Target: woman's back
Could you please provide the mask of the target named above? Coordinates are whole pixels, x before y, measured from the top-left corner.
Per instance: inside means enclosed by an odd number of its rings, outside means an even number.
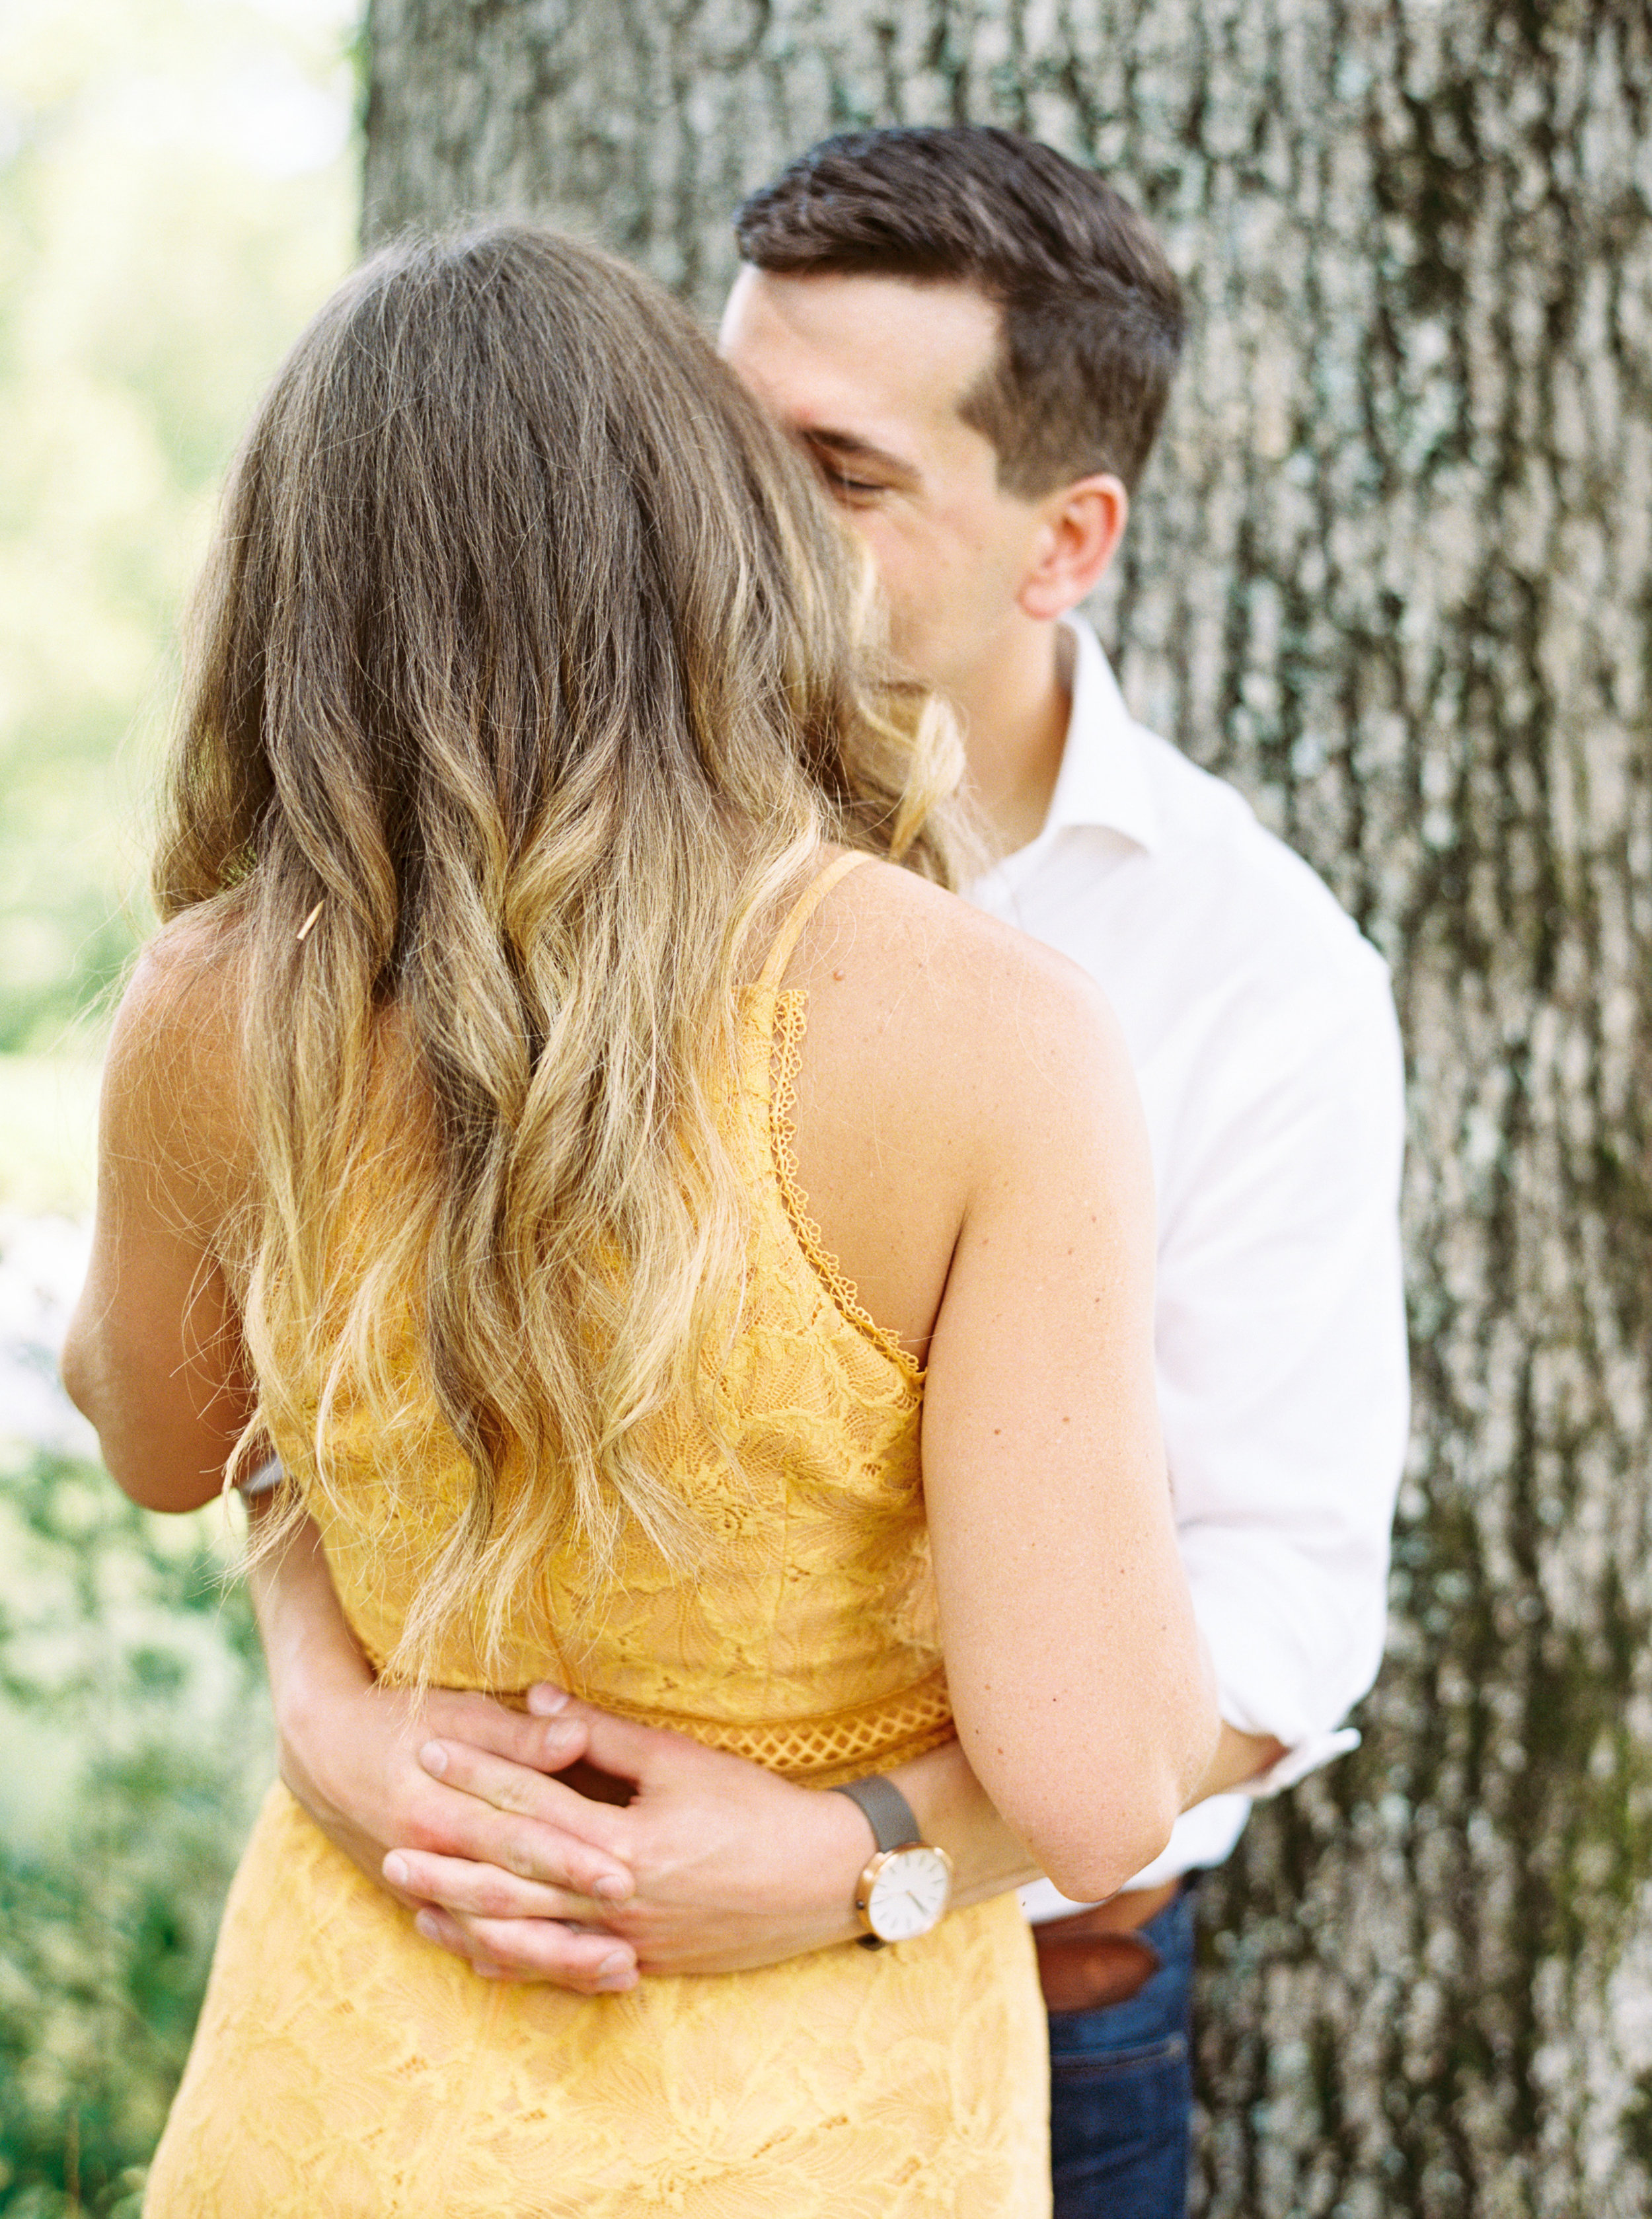
[[[739,1089],[724,1128],[750,1211],[748,1254],[736,1310],[724,1321],[711,1407],[680,1394],[649,1422],[646,1449],[689,1537],[684,1557],[671,1563],[635,1520],[623,1526],[612,1555],[596,1559],[576,1532],[548,1554],[503,1615],[504,1644],[489,1649],[483,1598],[430,1661],[437,1683],[514,1692],[548,1678],[612,1712],[680,1731],[817,1786],[901,1764],[952,1732],[922,1488],[921,1440],[926,1355],[957,1245],[985,1124],[979,1102],[1015,1054],[1003,1030],[1032,1016],[1031,996],[1066,998],[1082,1029],[1082,991],[1057,960],[904,874],[844,855],[817,871],[784,917],[759,976],[741,995]],[[364,1651],[380,1669],[395,1651],[425,1569],[464,1512],[470,1469],[424,1377],[416,1326],[423,1291],[407,1287],[376,1394],[353,1380],[301,1382],[302,1349],[276,1352],[290,1384],[275,1446],[321,1531],[340,1598]],[[344,1223],[345,1299],[370,1266],[395,1196],[396,1137],[388,1129]],[[406,1102],[394,1081],[382,1090],[387,1125]],[[1063,1122],[1048,1133],[1052,1150],[1070,1151],[1075,1136]]]
[[[658,1474],[685,1515],[691,1553],[673,1565],[633,1524],[599,1566],[574,1534],[552,1553],[508,1615],[504,1650],[489,1653],[481,1621],[455,1630],[431,1667],[438,1683],[516,1691],[547,1678],[623,1714],[680,1731],[817,1786],[902,1763],[952,1732],[922,1495],[919,1439],[924,1377],[917,1357],[862,1303],[839,1242],[845,1230],[879,1276],[879,1294],[920,1347],[928,1336],[923,1303],[947,1272],[960,1208],[921,1151],[880,1151],[891,1097],[913,1084],[925,1041],[884,1035],[877,1021],[909,959],[898,927],[916,924],[904,874],[849,873],[864,858],[843,855],[814,875],[783,922],[760,976],[742,994],[740,1087],[726,1128],[749,1206],[748,1259],[713,1400],[720,1440],[692,1397],[679,1396],[649,1426]],[[274,1442],[322,1532],[339,1596],[366,1653],[380,1668],[394,1650],[425,1566],[465,1504],[469,1466],[422,1379],[412,1288],[392,1361],[395,1398],[336,1392],[323,1416],[321,1380],[295,1399],[304,1422]],[[384,1177],[363,1184],[345,1234],[367,1268],[383,1212],[394,1208],[394,1145],[386,1134]],[[930,939],[997,933],[942,901],[924,923]],[[809,1036],[825,978],[842,990],[823,1060]],[[835,1191],[822,1219],[815,1165],[862,1204],[857,1222]],[[800,1145],[795,1122],[805,1070],[812,1128],[831,1120],[832,1145],[815,1128]],[[885,1227],[874,1254],[864,1243],[868,1205]],[[325,1492],[306,1485],[318,1452],[330,1466]],[[865,1165],[885,1183],[860,1192],[852,1167]],[[928,1129],[957,1138],[942,1102]]]
[[[1115,1746],[1138,1761],[1185,1691],[1152,1664],[1164,1599],[1180,1597],[1151,1395],[1149,1178],[1127,1072],[1100,998],[1071,965],[904,873],[843,855],[812,876],[741,998],[739,1085],[720,1122],[750,1211],[746,1269],[709,1345],[721,1366],[712,1395],[680,1394],[648,1421],[645,1448],[687,1544],[674,1562],[632,1519],[606,1561],[571,1528],[509,1593],[473,1594],[430,1662],[438,1683],[519,1691],[540,1677],[820,1783],[930,1746],[956,1717],[983,1782],[1079,1894],[1107,1893],[1157,1848],[1121,1796],[1078,1815],[1074,1868],[1060,1836],[1025,1818],[1050,1759],[1080,1775]],[[326,1539],[342,1601],[375,1665],[392,1660],[422,1582],[469,1510],[472,1462],[438,1407],[419,1325],[425,1290],[407,1279],[387,1294],[372,1388],[350,1371],[324,1319],[309,1343],[270,1348],[283,1383],[275,1444]],[[258,1186],[240,1056],[239,954],[206,921],[183,920],[149,961],[123,1012],[116,1066],[130,1029],[145,1036],[131,1094],[161,1109],[165,1131],[128,1135],[134,1159],[173,1156],[166,1184],[218,1249]],[[402,1203],[401,1169],[417,1085],[387,1047],[328,1273],[346,1308],[370,1278]],[[190,1301],[232,1308],[220,1271],[195,1266]],[[142,1308],[164,1308],[170,1288],[144,1300],[143,1259],[127,1254],[119,1270]],[[1038,1742],[1023,1731],[1028,1702],[1045,1706]],[[874,1712],[845,1739],[843,1713],[868,1704]]]

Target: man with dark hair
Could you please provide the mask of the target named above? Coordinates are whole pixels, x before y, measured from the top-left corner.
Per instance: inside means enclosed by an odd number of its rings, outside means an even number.
[[[1108,471],[1133,490],[1157,435],[1183,346],[1185,322],[1179,285],[1150,228],[1113,188],[1044,146],[991,127],[900,128],[836,137],[811,150],[742,205],[734,228],[746,266],[775,276],[872,275],[972,289],[999,311],[993,357],[957,405],[959,417],[991,443],[1001,488],[1033,498],[1066,481]]]
[[[1213,1767],[1163,1856],[1107,1905],[1068,1905],[1033,1873],[951,1743],[847,1795],[815,1794],[689,1741],[535,1690],[526,1718],[477,1695],[409,1696],[374,1687],[337,1609],[319,1551],[296,1551],[258,1583],[288,1782],[337,1843],[420,1910],[423,1930],[484,1970],[611,1992],[652,1972],[716,1972],[879,1933],[856,1885],[873,1838],[944,1846],[960,1902],[1025,1883],[1051,2022],[1056,2213],[1162,2219],[1186,2210],[1193,1874],[1228,1855],[1253,1797],[1284,1787],[1353,1739],[1338,1724],[1372,1681],[1381,1653],[1388,1536],[1407,1423],[1397,1223],[1400,1065],[1385,969],[1309,870],[1261,829],[1241,799],[1132,720],[1093,631],[1073,615],[1113,559],[1166,403],[1184,330],[1178,285],[1148,227],[1100,177],[1013,134],[966,127],[845,135],[810,151],[739,212],[742,266],[722,328],[729,361],[808,453],[881,573],[898,652],[962,712],[972,784],[996,850],[974,898],[1084,965],[1114,1003],[1144,1094],[1160,1209],[1157,1349],[1163,1421],[1183,1556],[1227,1722]]]

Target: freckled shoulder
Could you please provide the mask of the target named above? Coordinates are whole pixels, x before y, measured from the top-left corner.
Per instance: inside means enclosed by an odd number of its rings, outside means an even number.
[[[100,1118],[102,1151],[106,1166],[121,1159],[162,1171],[174,1196],[189,1200],[189,1215],[203,1226],[220,1218],[242,1194],[250,1164],[250,1136],[240,1083],[241,966],[222,932],[203,920],[185,917],[163,929],[141,954],[117,1010],[106,1064]]]
[[[1071,1054],[1092,1079],[1105,1071],[1110,1086],[1128,1065],[1108,998],[1086,972],[1057,951],[903,870],[881,863],[855,870],[834,889],[799,945],[786,979],[810,993],[810,1033],[825,1047],[835,1001],[854,1004],[855,1029],[863,1039],[869,1029],[910,1045],[914,1054],[890,1058],[891,1068],[904,1067],[920,1092],[961,1102],[960,1078],[968,1076],[970,1093],[978,1095],[982,1076],[997,1071],[1009,1082],[1030,1065],[1046,1078]]]
[[[934,1004],[934,1015],[943,1018],[955,1006],[968,1011],[983,987],[990,985],[1011,997],[1048,995],[1053,1004],[1104,1009],[1105,998],[1085,972],[1068,958],[961,899],[896,866],[875,862],[849,873],[829,895],[801,941],[786,981],[808,987],[851,979],[898,979]]]

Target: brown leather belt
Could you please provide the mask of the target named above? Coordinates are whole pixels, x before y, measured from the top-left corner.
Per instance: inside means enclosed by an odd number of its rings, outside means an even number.
[[[1063,1918],[1034,1925],[1032,1930],[1046,2005],[1052,2011],[1089,2010],[1128,2000],[1161,1966],[1160,1955],[1136,1930],[1175,1900],[1183,1884],[1177,1878],[1152,1889],[1127,1891],[1098,1905]]]

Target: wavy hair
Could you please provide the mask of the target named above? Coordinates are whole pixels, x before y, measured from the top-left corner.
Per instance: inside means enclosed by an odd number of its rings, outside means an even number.
[[[235,461],[196,605],[153,886],[164,920],[200,912],[235,966],[255,1197],[229,1257],[258,1399],[232,1472],[265,1436],[313,1444],[261,1545],[280,1545],[310,1488],[329,1496],[328,1423],[339,1407],[409,1408],[394,1350],[411,1308],[422,1371],[471,1473],[468,1497],[425,1572],[389,1669],[426,1677],[447,1634],[482,1611],[485,1652],[497,1653],[512,1603],[550,1548],[574,1537],[606,1562],[629,1522],[680,1563],[690,1536],[649,1462],[649,1421],[686,1393],[705,1414],[744,1268],[748,1201],[724,1134],[737,1057],[737,998],[783,898],[835,842],[953,884],[962,852],[950,805],[963,759],[947,712],[882,662],[867,578],[797,454],[728,372],[684,308],[625,264],[542,228],[500,223],[450,237],[401,239],[363,265],[318,314],[277,373]],[[364,1194],[376,1195],[367,1241],[344,1234]]]

